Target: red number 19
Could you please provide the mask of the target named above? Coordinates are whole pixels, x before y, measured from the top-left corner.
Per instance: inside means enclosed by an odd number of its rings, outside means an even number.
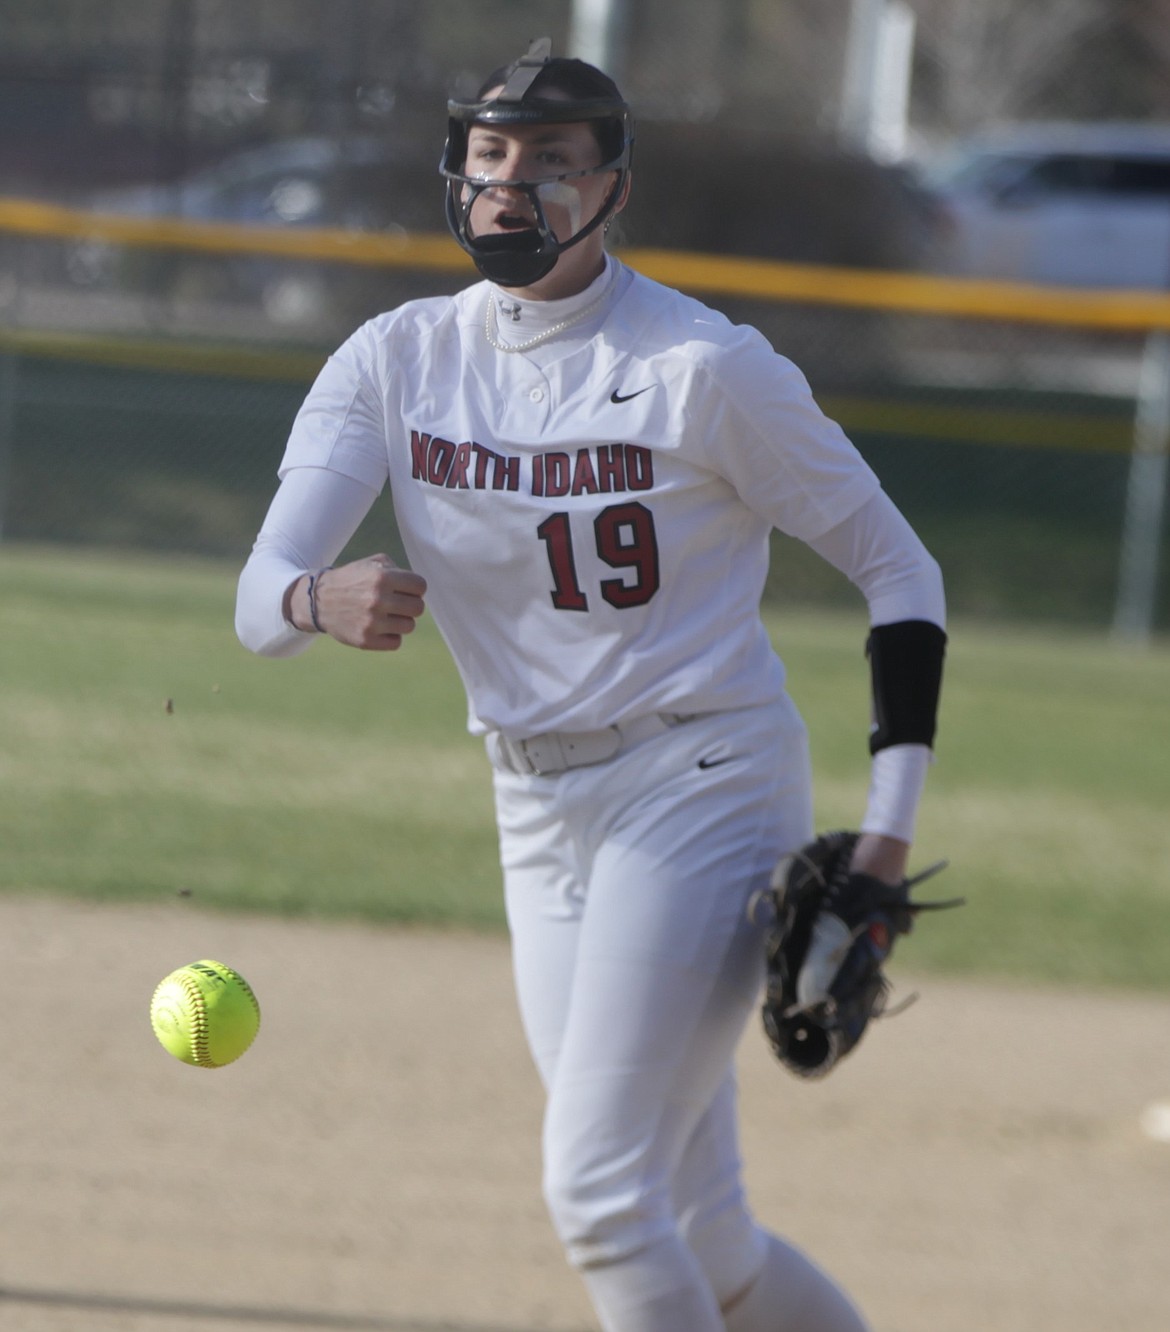
[[[660,587],[659,559],[653,516],[650,510],[639,502],[608,506],[593,520],[597,555],[611,568],[634,571],[635,578],[631,583],[618,578],[600,580],[601,595],[611,605],[619,609],[646,604]],[[588,611],[588,601],[577,577],[568,512],[556,512],[537,527],[537,535],[545,543],[554,585],[550,595],[554,606],[561,610]]]

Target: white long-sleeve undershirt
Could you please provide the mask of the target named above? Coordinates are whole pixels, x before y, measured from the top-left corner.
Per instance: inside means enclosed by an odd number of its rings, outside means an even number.
[[[285,619],[283,611],[286,590],[302,575],[332,564],[352,537],[376,499],[378,492],[357,480],[322,468],[295,468],[285,473],[239,580],[235,624],[240,642],[253,652],[270,657],[290,657],[306,649],[317,635],[299,631]]]
[[[849,518],[808,544],[854,583],[866,597],[871,627],[916,619],[930,622],[946,630],[946,605],[941,571],[907,521],[884,492],[876,493]],[[909,843],[914,840],[917,812],[933,752],[923,744],[900,744],[879,750],[872,758],[869,789],[861,830],[896,837]]]

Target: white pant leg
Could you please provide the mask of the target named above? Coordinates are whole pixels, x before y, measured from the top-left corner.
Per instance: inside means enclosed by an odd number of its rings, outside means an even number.
[[[869,1326],[841,1288],[799,1250],[774,1236],[768,1234],[766,1258],[761,1273],[748,1289],[724,1311],[726,1332],[870,1332]]]
[[[837,1284],[797,1248],[760,1227],[751,1215],[742,1189],[734,1083],[728,1078],[697,1127],[675,1177],[681,1232],[703,1269],[719,1301],[728,1332],[866,1332],[863,1319]]]
[[[601,766],[542,780],[497,774],[497,802],[518,988],[525,1028],[550,1095],[544,1136],[546,1191],[553,1220],[572,1261],[582,1269],[605,1326],[619,1332],[723,1332],[715,1295],[680,1233],[674,1215],[673,1177],[689,1139],[728,1073],[738,1039],[757,999],[761,970],[758,932],[745,919],[749,894],[765,883],[776,855],[808,838],[811,822],[804,727],[787,706],[692,721]],[[730,761],[705,771],[696,765],[703,756],[728,756]]]
[[[766,1233],[758,1226],[749,1209],[742,1178],[742,1162],[739,1148],[737,1087],[730,1071],[692,1134],[674,1178],[675,1209],[681,1233],[699,1261],[722,1307],[749,1287],[762,1270],[767,1256]]]

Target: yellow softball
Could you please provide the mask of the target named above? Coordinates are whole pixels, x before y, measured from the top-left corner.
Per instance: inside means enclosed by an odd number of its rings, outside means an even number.
[[[239,1058],[252,1044],[260,1026],[260,1012],[258,1002],[250,986],[239,973],[217,961],[201,960],[175,970],[158,984],[152,997],[150,1013],[153,1030],[163,1047],[176,1058],[194,1066],[216,1069]]]

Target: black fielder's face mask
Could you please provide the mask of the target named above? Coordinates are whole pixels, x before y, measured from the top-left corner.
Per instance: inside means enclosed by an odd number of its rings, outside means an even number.
[[[446,180],[446,220],[451,231],[483,276],[503,287],[522,287],[534,284],[553,269],[561,253],[601,227],[614,212],[624,192],[629,172],[632,138],[629,109],[623,100],[600,97],[574,100],[530,97],[530,87],[546,60],[538,55],[518,60],[497,95],[478,101],[449,100],[449,131],[440,169]],[[505,134],[511,126],[586,123],[595,125],[604,160],[596,166],[532,180],[493,179],[466,173],[468,139],[472,125],[490,126]],[[572,181],[605,173],[615,173],[614,183],[597,213],[562,242],[549,224],[544,205],[546,201],[562,202],[576,192]],[[534,225],[498,234],[474,235],[471,224],[472,207],[483,192],[504,187],[525,197]]]

